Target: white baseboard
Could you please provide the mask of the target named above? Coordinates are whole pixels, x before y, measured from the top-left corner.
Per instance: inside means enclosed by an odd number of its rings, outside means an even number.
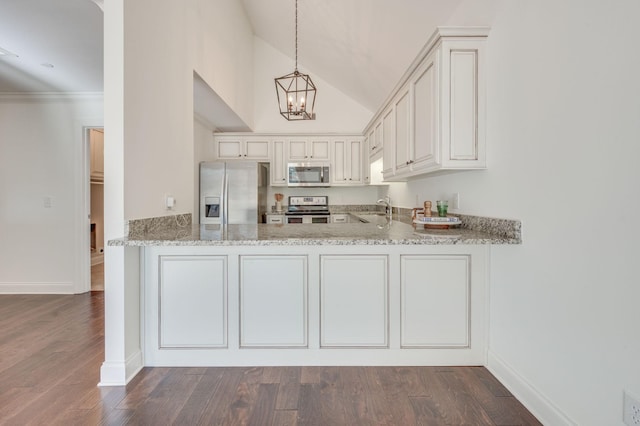
[[[124,386],[140,372],[143,367],[143,361],[142,352],[138,350],[128,357],[126,361],[122,362],[103,362],[100,372],[100,381],[98,385],[102,387],[111,386]]]
[[[72,282],[0,282],[0,294],[74,294],[75,290]]]
[[[575,426],[576,424],[557,408],[552,402],[533,386],[529,383],[504,361],[500,357],[489,351],[487,368],[517,399],[540,421],[545,425],[558,425]]]

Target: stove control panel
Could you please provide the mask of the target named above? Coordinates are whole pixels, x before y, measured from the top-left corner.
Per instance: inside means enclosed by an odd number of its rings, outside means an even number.
[[[288,206],[324,206],[328,205],[328,196],[289,196]]]

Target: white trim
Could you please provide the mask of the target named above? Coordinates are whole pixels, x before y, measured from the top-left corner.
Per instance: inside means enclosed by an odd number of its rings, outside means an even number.
[[[74,286],[72,282],[0,282],[0,294],[74,294]]]
[[[518,373],[502,359],[494,353],[489,350],[487,369],[543,424],[554,425],[565,425],[569,426],[577,424],[568,417],[543,394]]]
[[[75,204],[74,208],[77,226],[75,232],[75,270],[74,274],[76,278],[75,293],[83,293],[91,290],[91,267],[94,263],[90,250],[90,221],[89,217],[91,208],[90,201],[90,129],[104,129],[104,122],[102,117],[98,118],[84,118],[75,120],[74,126],[80,133],[79,142],[74,150],[75,160]]]
[[[4,93],[0,93],[0,102],[14,102],[18,101],[25,102],[64,101],[93,100],[99,100],[103,99],[103,92],[6,92]]]
[[[97,385],[101,387],[112,386],[124,386],[143,369],[143,361],[142,351],[138,350],[128,357],[125,362],[103,362],[100,371],[100,376],[101,380]]]

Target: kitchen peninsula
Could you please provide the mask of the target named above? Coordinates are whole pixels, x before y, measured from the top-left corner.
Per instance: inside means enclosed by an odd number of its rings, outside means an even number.
[[[108,242],[113,246],[121,246],[139,260],[141,356],[145,366],[336,365],[486,365],[487,331],[488,254],[491,244],[520,244],[520,222],[461,216],[463,223],[460,229],[427,230],[412,226],[406,216],[396,214],[391,222],[384,216],[370,215],[377,219],[366,223],[291,225],[230,225],[224,228],[214,225],[192,226],[189,219],[183,221],[167,218],[164,225],[130,224],[129,237]]]

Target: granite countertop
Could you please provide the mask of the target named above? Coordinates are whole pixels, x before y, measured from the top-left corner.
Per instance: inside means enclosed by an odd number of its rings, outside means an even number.
[[[128,237],[108,241],[109,246],[226,246],[249,245],[253,246],[272,245],[426,245],[449,244],[520,244],[520,222],[501,219],[480,218],[460,215],[463,224],[446,230],[436,229],[425,229],[420,225],[413,226],[409,216],[395,214],[390,224],[385,217],[368,214],[364,216],[351,212],[349,213],[367,218],[371,223],[293,224],[264,224],[230,225],[223,229],[218,225],[191,225],[191,221],[186,221],[180,226],[147,226],[142,231],[130,232]]]

